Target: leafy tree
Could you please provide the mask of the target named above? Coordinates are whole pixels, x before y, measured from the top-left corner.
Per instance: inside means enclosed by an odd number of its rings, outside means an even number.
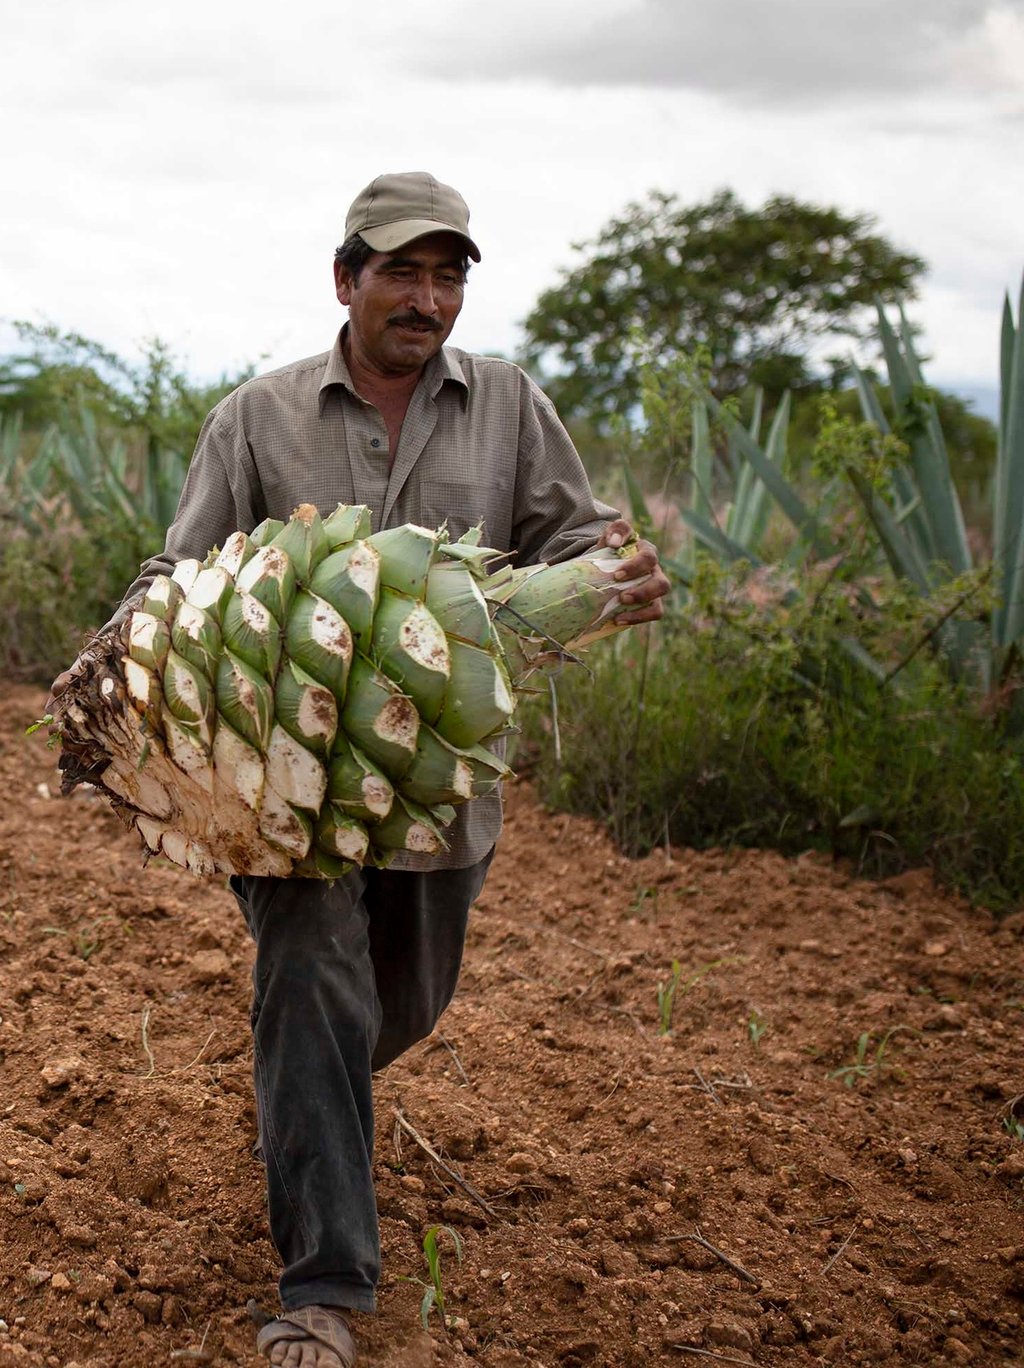
[[[582,260],[541,296],[526,320],[526,364],[536,369],[553,358],[558,369],[545,383],[564,414],[585,413],[601,425],[637,401],[636,366],[641,357],[703,353],[715,392],[727,396],[754,382],[773,394],[808,381],[807,347],[827,334],[863,338],[872,332],[868,307],[876,300],[912,299],[925,265],[920,258],[900,252],[872,230],[874,219],[776,196],[759,209],[747,209],[731,191],[722,190],[705,203],[684,207],[675,196],[655,192],[608,223],[594,241],[574,245]]]

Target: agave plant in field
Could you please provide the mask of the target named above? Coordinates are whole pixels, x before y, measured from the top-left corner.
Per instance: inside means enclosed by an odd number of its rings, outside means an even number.
[[[866,374],[854,368],[863,416],[883,437],[898,435],[907,448],[908,460],[894,464],[883,481],[873,480],[851,463],[842,470],[865,509],[880,551],[895,576],[927,598],[964,582],[964,593],[953,600],[958,613],[940,614],[928,634],[953,677],[983,692],[1001,686],[1020,671],[1024,649],[1024,342],[1020,327],[1024,303],[1023,287],[1016,324],[1008,297],[1004,304],[1001,340],[1001,398],[997,463],[993,486],[995,535],[991,567],[978,564],[973,554],[935,405],[926,387],[910,329],[903,315],[898,333],[879,308],[879,332],[889,377],[895,419],[890,423]],[[761,566],[761,542],[769,498],[797,533],[793,554],[838,564],[844,548],[782,471],[786,411],[781,405],[765,447],[758,440],[756,422],[749,429],[712,396],[697,386],[693,427],[694,496],[679,512],[698,543],[722,563]],[[738,460],[736,495],[725,517],[716,517],[706,492],[710,482],[709,416],[721,425]],[[893,675],[854,638],[842,637],[836,642],[845,655],[880,682]],[[971,612],[971,603],[981,582],[990,575],[995,594],[996,610]],[[665,561],[685,584],[692,578],[693,559]],[[641,520],[645,512],[642,492],[630,485],[634,516]]]
[[[141,605],[91,646],[87,671],[60,698],[64,791],[87,779],[105,790],[126,823],[138,829],[147,848],[195,871],[334,878],[355,864],[385,864],[397,849],[433,854],[444,848],[443,828],[459,804],[493,790],[508,770],[484,743],[508,729],[520,688],[530,675],[612,630],[620,594],[638,580],[615,580],[623,553],[604,549],[559,565],[489,569],[497,553],[478,546],[479,531],[448,544],[443,531],[408,525],[371,534],[369,509],[341,505],[324,520],[312,505],[302,505],[287,523],[268,520],[250,533],[236,532],[204,562],[184,561],[152,582]]]

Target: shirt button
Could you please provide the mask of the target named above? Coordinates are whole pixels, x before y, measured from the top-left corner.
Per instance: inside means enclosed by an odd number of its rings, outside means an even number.
[[[381,442],[379,438],[373,438],[370,443],[371,447],[375,449],[379,448],[381,446]]]

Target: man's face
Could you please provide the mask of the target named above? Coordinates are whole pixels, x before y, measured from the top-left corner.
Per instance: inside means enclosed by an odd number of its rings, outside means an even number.
[[[464,280],[462,268],[463,244],[456,234],[441,232],[420,238],[392,253],[374,253],[363,267],[356,282],[346,268],[335,265],[337,297],[349,310],[349,342],[355,359],[366,369],[382,376],[394,377],[418,372],[428,360],[438,353],[451,331],[463,304]]]

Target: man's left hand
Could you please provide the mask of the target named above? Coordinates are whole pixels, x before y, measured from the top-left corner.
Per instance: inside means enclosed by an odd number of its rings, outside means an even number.
[[[615,575],[616,579],[631,580],[645,575],[649,576],[642,584],[623,593],[621,597],[622,603],[632,605],[628,611],[616,615],[615,622],[620,625],[635,624],[660,619],[664,612],[663,599],[670,589],[670,583],[660,566],[657,549],[648,541],[640,539],[636,552]],[[616,519],[605,527],[596,546],[618,548],[635,536],[632,526],[624,519]]]

